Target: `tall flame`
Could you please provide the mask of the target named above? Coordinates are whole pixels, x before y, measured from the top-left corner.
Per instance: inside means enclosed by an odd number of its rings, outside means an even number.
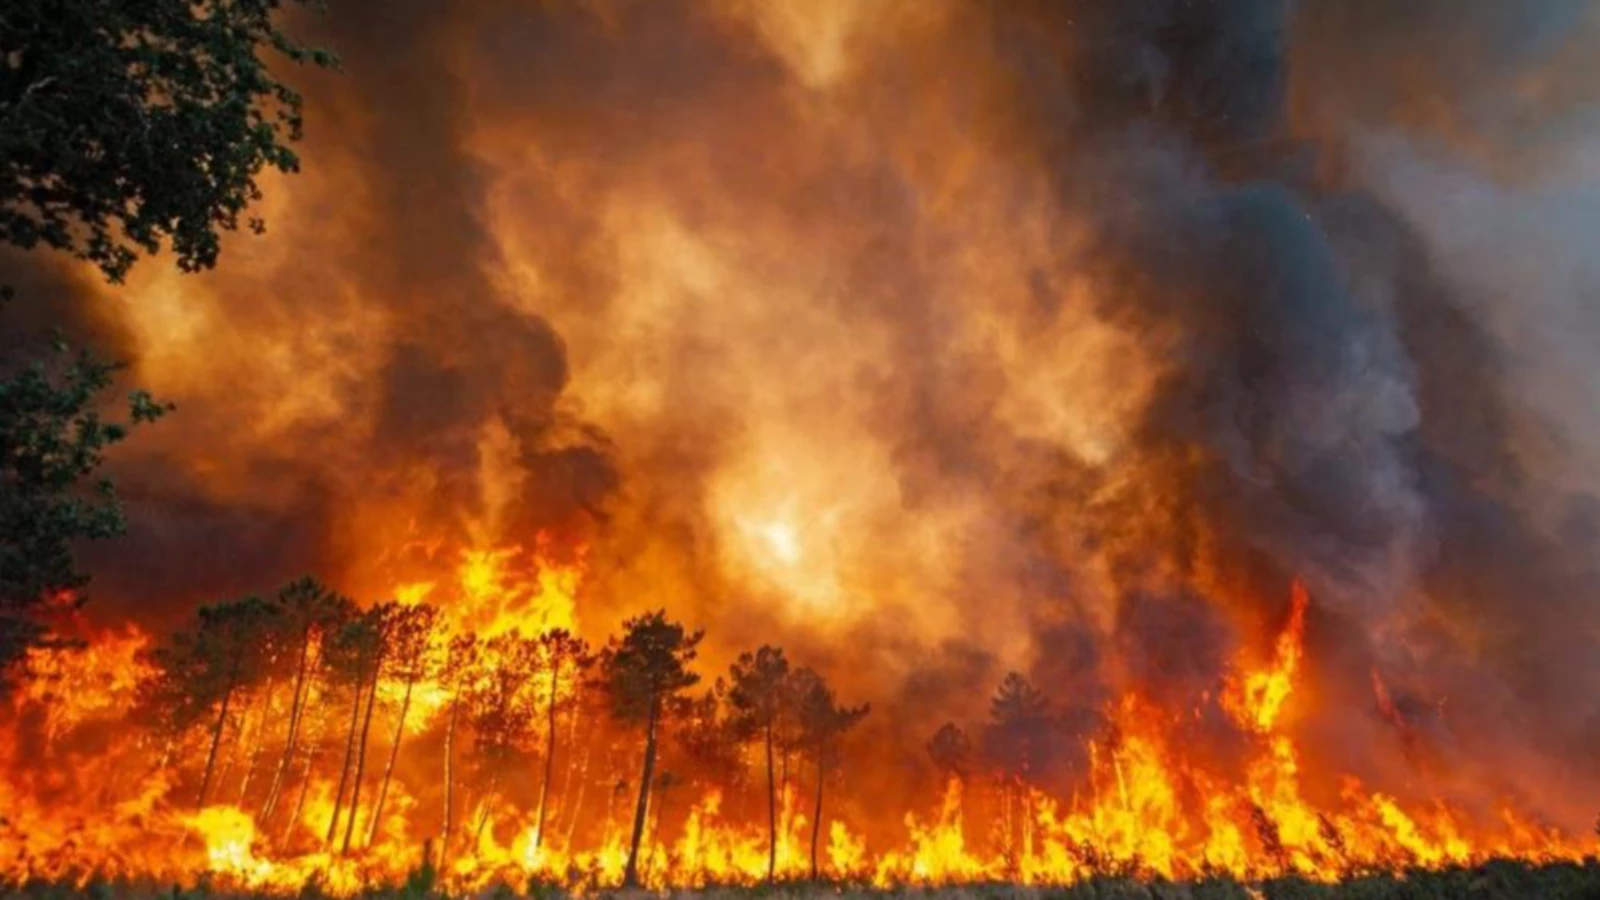
[[[1181,716],[1135,693],[1108,706],[1111,740],[1090,746],[1084,788],[1065,800],[1029,784],[1003,790],[976,819],[968,795],[982,786],[951,777],[929,814],[909,810],[895,830],[830,818],[819,852],[831,873],[881,884],[943,884],[1009,879],[1031,884],[1066,884],[1109,870],[1189,879],[1220,871],[1252,880],[1290,873],[1329,880],[1368,870],[1470,864],[1497,855],[1544,861],[1581,858],[1596,848],[1529,821],[1506,805],[1488,823],[1440,801],[1408,803],[1345,776],[1332,803],[1310,800],[1298,743],[1283,726],[1304,659],[1309,593],[1296,581],[1288,619],[1263,665],[1236,661],[1221,703],[1249,741],[1241,781],[1232,782],[1177,740]],[[5,876],[85,879],[95,874],[187,881],[206,871],[223,884],[288,893],[315,876],[328,890],[350,895],[375,879],[395,879],[417,866],[435,814],[416,794],[432,776],[426,767],[396,782],[387,807],[395,816],[357,855],[330,854],[319,842],[332,814],[332,783],[310,782],[300,836],[274,833],[247,805],[252,768],[242,744],[234,753],[230,800],[189,811],[178,789],[170,759],[183,748],[153,746],[122,718],[140,676],[141,633],[103,634],[81,649],[38,651],[32,662],[41,678],[13,700],[1,790],[9,811],[0,839]],[[590,830],[599,843],[583,844],[561,813],[551,818],[542,836],[528,800],[478,786],[465,819],[473,834],[449,861],[444,877],[458,888],[535,877],[581,886],[616,882],[627,851],[615,797]],[[746,815],[728,816],[723,788],[707,788],[675,812],[677,789],[662,783],[651,818],[644,871],[653,886],[752,883],[766,877],[767,834]],[[510,614],[543,625],[569,615],[582,590],[582,568],[554,568],[534,585],[505,586],[504,552],[468,553],[457,573],[463,597],[494,600],[458,611],[462,620],[506,624]],[[777,872],[785,878],[808,874],[811,823],[803,778],[788,776],[779,793]],[[21,744],[32,733],[64,748],[70,775],[43,779]],[[605,748],[582,740],[574,776],[599,793],[610,789],[612,775],[592,768],[612,756]],[[444,727],[435,708],[426,727],[436,734]],[[34,711],[46,713],[42,731],[27,721]],[[238,725],[241,742],[252,732],[249,716]],[[554,605],[536,610],[527,604],[537,597]],[[98,732],[97,743],[76,743]]]

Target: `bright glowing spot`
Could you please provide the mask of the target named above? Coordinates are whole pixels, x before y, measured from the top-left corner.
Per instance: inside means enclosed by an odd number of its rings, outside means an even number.
[[[800,562],[802,553],[799,538],[795,528],[789,522],[775,521],[760,526],[757,531],[772,556],[781,563],[792,566]]]

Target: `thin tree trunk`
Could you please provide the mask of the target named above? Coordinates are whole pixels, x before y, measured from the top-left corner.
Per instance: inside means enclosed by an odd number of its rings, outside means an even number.
[[[1033,857],[1033,803],[1032,790],[1028,789],[1023,792],[1022,809],[1023,813],[1022,826],[1022,849],[1020,859],[1024,864]]]
[[[603,837],[602,844],[609,844],[616,828],[615,811],[617,798],[625,786],[625,782],[619,782],[614,786],[609,788],[606,792],[606,804],[603,820],[604,824],[602,833]]]
[[[1001,775],[1002,824],[1004,829],[1004,849],[1007,875],[1015,875],[1015,831],[1013,817],[1013,794],[1009,772]]]
[[[634,819],[628,859],[626,864],[623,883],[623,887],[639,887],[638,854],[646,817],[657,748],[657,729],[661,700],[659,696],[652,698],[647,727],[645,755]]]
[[[249,745],[248,760],[244,774],[241,780],[236,806],[242,810],[249,787],[254,780],[265,745],[265,738],[268,728],[268,722],[271,716],[276,684],[269,682],[259,705],[259,715],[257,716]]]
[[[486,792],[480,801],[480,811],[477,824],[473,834],[472,849],[475,853],[481,841],[481,835],[486,826],[490,816],[491,805],[497,794],[500,774],[498,764],[492,773]]]
[[[402,702],[398,715],[393,741],[371,817],[366,843],[368,847],[372,846],[375,842],[391,779],[396,763],[416,677],[414,672],[407,680]]]
[[[655,801],[647,818],[645,840],[650,844],[663,845],[667,842],[664,834],[665,822],[670,821],[670,802],[676,792],[676,785],[669,782],[656,792]]]
[[[375,659],[356,761],[350,808],[346,823],[346,828],[341,849],[341,855],[349,852],[358,812],[361,787],[367,753],[368,742],[377,689],[382,670],[382,655]]]
[[[557,794],[564,801],[557,811],[556,830],[560,830],[561,819],[571,817],[571,804],[565,801],[572,796],[571,790],[574,770],[578,767],[574,764],[574,757],[578,750],[576,726],[579,717],[578,703],[574,702],[566,727],[568,737],[565,743],[568,755],[562,767],[562,784]]]
[[[212,782],[219,748],[223,731],[238,675],[238,665],[231,670],[222,700],[219,713],[212,730],[212,736],[202,783],[197,800],[197,807],[203,807]]]
[[[1022,849],[1021,844],[1022,825],[1021,820],[1021,783],[1019,775],[1012,775],[1007,782],[1008,809],[1007,816],[1009,835],[1009,864],[1013,877],[1020,875]]]
[[[774,766],[773,723],[768,721],[765,728],[765,745],[769,822],[769,854],[767,878],[768,883],[775,881],[777,805]]]
[[[218,769],[212,781],[213,788],[209,793],[212,802],[216,802],[215,797],[223,793],[236,765],[241,739],[240,728],[224,726],[223,742],[227,749],[219,751]]]
[[[248,742],[246,738],[250,730],[251,718],[255,705],[249,697],[242,701],[243,705],[235,718],[237,723],[233,730],[233,739],[229,748],[224,754],[220,771],[216,775],[214,781],[215,793],[220,796],[239,765],[241,757],[248,751]],[[224,729],[224,741],[227,737],[227,725]]]
[[[337,833],[337,825],[348,780],[350,766],[354,753],[357,728],[360,719],[365,681],[365,667],[361,666],[358,670],[358,674],[353,692],[353,701],[351,717],[348,729],[345,753],[341,768],[339,781],[334,800],[332,814],[325,839],[325,845],[331,848]]]
[[[458,697],[453,697],[444,742],[444,785],[445,793],[442,831],[440,845],[440,868],[448,858],[453,823],[452,819],[454,802],[453,747],[461,705]]]
[[[547,714],[547,736],[543,776],[540,789],[535,832],[533,840],[533,850],[536,854],[542,845],[545,830],[548,795],[553,773],[557,720],[556,711],[557,691],[560,660],[557,656],[552,662],[550,678]]]
[[[583,744],[583,754],[578,765],[574,767],[569,764],[567,772],[569,780],[575,767],[577,772],[577,793],[568,810],[564,846],[572,848],[575,835],[581,821],[589,793],[590,781],[589,773],[596,741],[596,736],[592,732]],[[579,713],[574,709],[572,738],[576,741],[576,725]],[[563,797],[569,794],[564,786]]]
[[[284,840],[288,839],[299,820],[304,805],[306,790],[313,769],[311,765],[322,749],[313,738],[307,738],[305,743],[297,747],[297,754],[303,748],[305,752],[306,765],[302,767],[300,788],[291,819],[282,830]],[[302,733],[309,727],[306,718],[312,711],[316,694],[314,681],[308,681],[302,701]],[[295,760],[291,759],[289,771],[285,776],[281,787],[278,808],[282,808],[294,779]]]
[[[314,763],[320,749],[314,744],[307,750],[306,761],[302,774],[302,778],[295,806],[283,832],[283,838],[286,842],[292,836],[293,830],[300,820],[302,816],[309,792]]]
[[[824,772],[823,762],[824,758],[824,748],[819,747],[817,751],[816,770],[816,781],[810,850],[811,878],[813,882],[818,881],[819,873],[818,852],[823,796]]]
[[[236,806],[242,810],[248,791],[258,767],[264,744],[263,735],[270,710],[270,696],[254,730],[246,768],[240,784]]]
[[[261,812],[261,820],[266,821],[275,812],[288,772],[291,767],[305,702],[310,695],[306,680],[309,659],[310,631],[309,626],[303,632],[291,706],[288,730],[284,751],[276,770],[268,795]]]

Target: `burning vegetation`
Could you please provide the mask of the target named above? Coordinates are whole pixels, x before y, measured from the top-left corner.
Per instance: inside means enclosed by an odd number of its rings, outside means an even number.
[[[204,872],[233,887],[290,892],[312,882],[341,895],[400,879],[426,863],[454,890],[533,880],[582,888],[608,885],[697,886],[822,877],[880,885],[991,882],[1066,884],[1111,873],[1171,879],[1303,877],[1333,881],[1373,872],[1472,865],[1500,856],[1543,862],[1584,860],[1594,843],[1530,818],[1510,802],[1473,810],[1428,797],[1398,798],[1342,774],[1335,784],[1301,773],[1301,747],[1283,723],[1301,711],[1296,693],[1310,598],[1297,582],[1288,618],[1268,659],[1236,662],[1206,708],[1172,708],[1138,691],[1107,700],[1071,793],[1051,791],[1051,767],[1072,730],[1054,701],[1019,673],[1004,677],[982,722],[943,725],[929,737],[926,762],[942,786],[898,817],[878,807],[858,725],[870,710],[842,704],[823,676],[769,645],[740,655],[717,677],[695,665],[702,637],[658,612],[635,616],[595,649],[571,629],[583,595],[583,564],[536,563],[545,576],[516,609],[483,610],[482,560],[514,556],[468,554],[451,589],[405,584],[394,593],[414,599],[362,607],[306,578],[271,596],[203,606],[193,623],[159,644],[137,629],[98,636],[84,646],[31,651],[26,686],[8,707],[3,854],[11,880],[107,877],[187,881]],[[1216,759],[1191,743],[1195,720],[1222,715],[1239,737],[1230,759]],[[843,789],[855,796],[842,814],[829,801]]]
[[[19,348],[54,330],[127,363],[21,366],[0,346],[0,658],[17,658],[0,698],[0,881],[177,883],[348,896],[425,871],[451,892],[510,885],[692,887],[811,880],[871,886],[1214,883],[1326,885],[1414,873],[1514,881],[1531,866],[1594,877],[1600,746],[1600,418],[1596,417],[1592,138],[1600,23],[1584,0],[961,2],[957,0],[342,0],[324,11],[245,0],[160,5],[70,75],[86,41],[41,1],[0,18],[0,36],[49,50],[0,54],[0,237]],[[98,417],[92,399],[125,374],[138,435]],[[103,461],[126,503],[126,536],[69,552],[124,525],[111,496],[74,494]]]

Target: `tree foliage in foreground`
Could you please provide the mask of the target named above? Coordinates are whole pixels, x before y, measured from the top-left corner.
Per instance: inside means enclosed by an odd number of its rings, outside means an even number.
[[[40,618],[62,594],[81,587],[88,580],[75,563],[71,548],[79,539],[102,539],[123,533],[125,521],[110,481],[102,479],[83,485],[101,465],[106,449],[125,438],[130,424],[153,421],[167,409],[140,391],[130,395],[129,423],[107,420],[96,410],[97,397],[110,386],[119,366],[57,344],[58,366],[37,362],[8,375],[0,374],[0,671],[6,671],[41,637],[45,628]]]
[[[95,265],[112,282],[121,281],[139,254],[170,247],[181,270],[195,271],[215,265],[222,232],[235,230],[250,203],[261,196],[256,177],[265,169],[293,172],[299,163],[290,146],[302,136],[301,97],[269,68],[270,61],[332,65],[331,55],[299,45],[275,24],[285,0],[9,0],[0,6],[0,244],[66,251]],[[47,633],[39,614],[54,599],[85,584],[70,552],[75,541],[120,535],[126,526],[108,481],[84,485],[98,468],[106,448],[126,437],[127,425],[102,421],[95,408],[119,367],[86,353],[25,365],[0,348],[0,673],[4,673]],[[150,421],[165,409],[141,392],[131,399],[131,421]],[[0,302],[10,295],[0,284]]]
[[[0,17],[0,240],[26,249],[41,245],[72,253],[98,266],[112,281],[120,281],[141,252],[152,254],[169,244],[181,269],[192,272],[215,265],[222,232],[236,230],[249,204],[260,197],[257,179],[263,169],[294,172],[299,162],[290,145],[302,137],[302,98],[268,66],[274,60],[330,66],[333,57],[295,42],[275,24],[284,0],[146,0],[8,0]]]
[[[622,637],[614,639],[599,657],[601,674],[611,702],[612,716],[619,722],[644,727],[646,742],[623,885],[635,888],[639,884],[638,858],[654,775],[661,719],[669,702],[699,681],[699,676],[689,669],[705,632],[688,632],[681,624],[669,620],[662,610],[627,620]]]

